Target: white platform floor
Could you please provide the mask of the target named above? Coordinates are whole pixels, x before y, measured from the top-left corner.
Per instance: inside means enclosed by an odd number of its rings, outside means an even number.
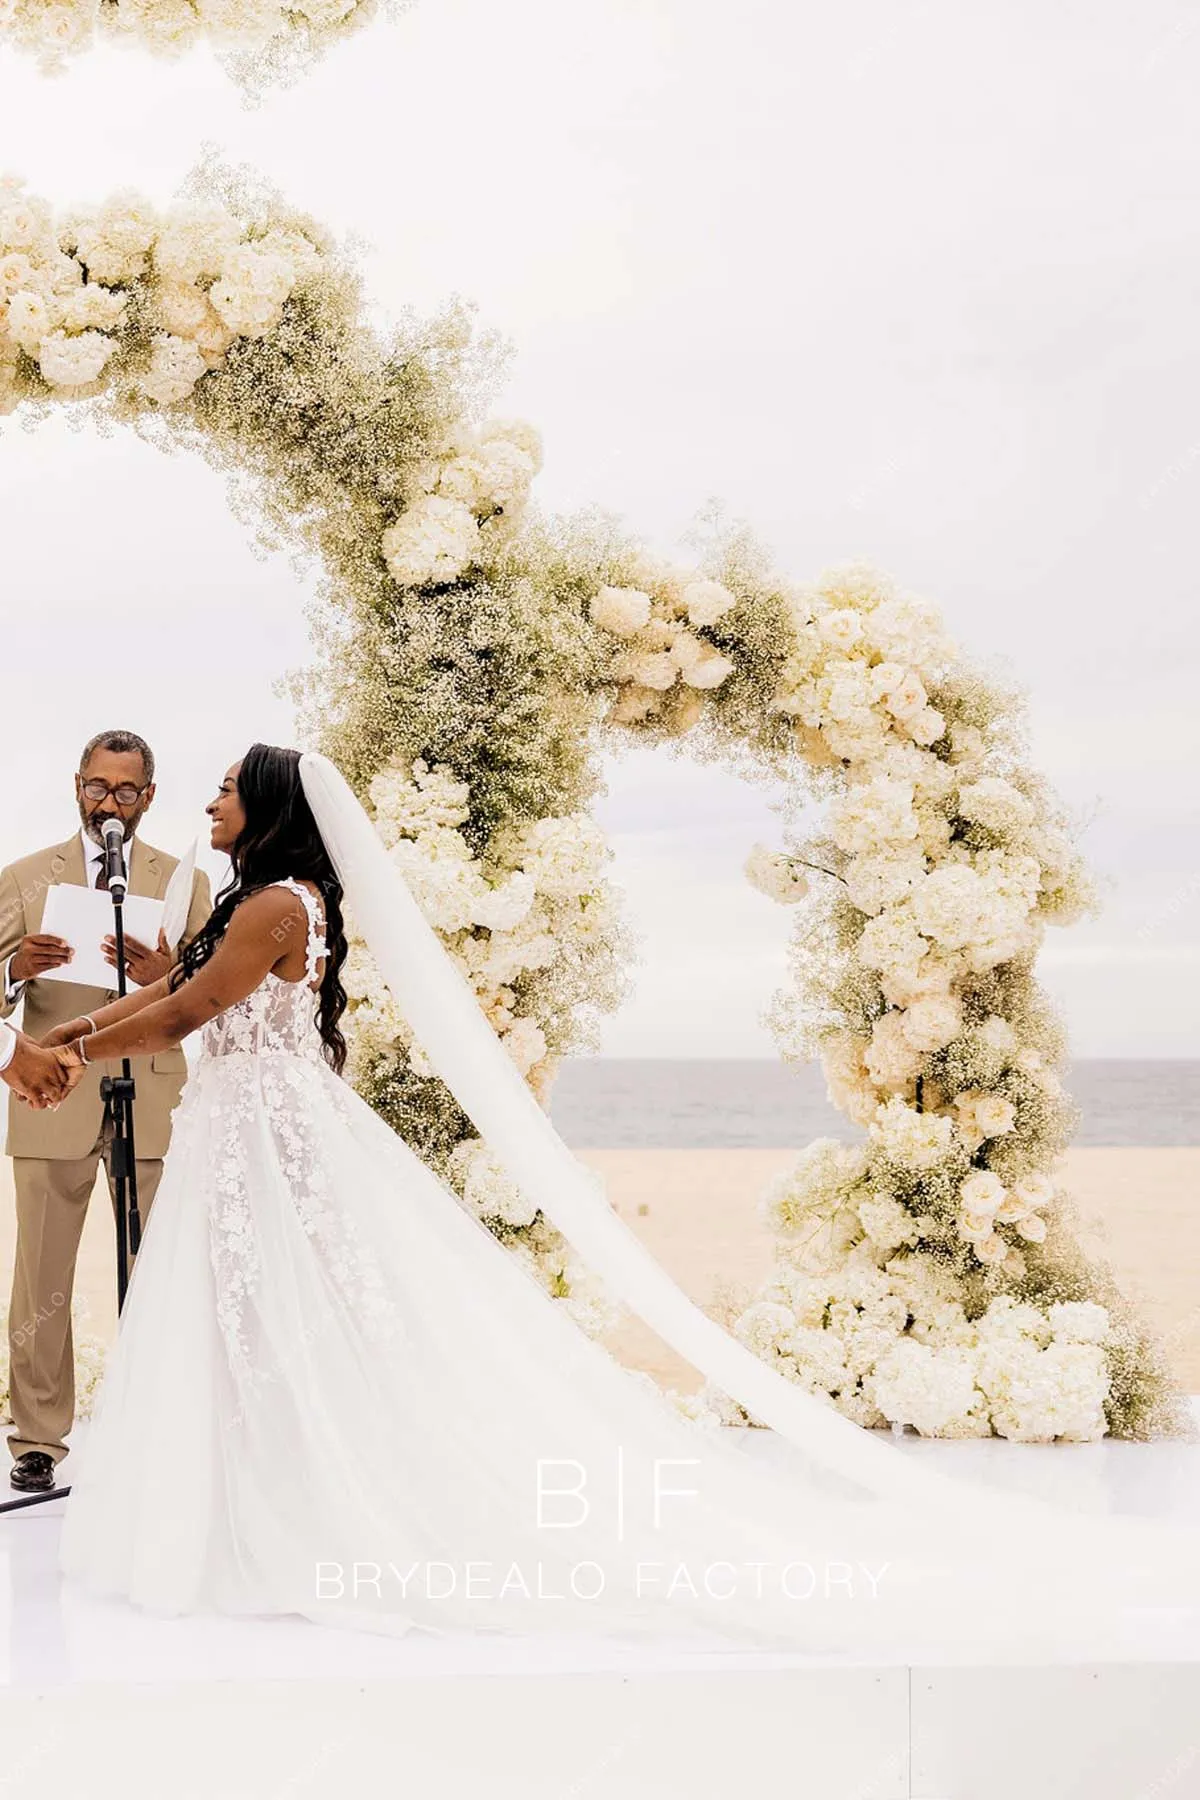
[[[387,1638],[319,1628],[300,1620],[153,1619],[121,1604],[94,1602],[60,1585],[55,1556],[65,1500],[0,1517],[0,1796],[42,1786],[58,1800],[104,1796],[281,1800],[353,1781],[426,1800],[462,1794],[562,1800],[730,1796],[757,1779],[816,1800],[1200,1800],[1200,1621],[1149,1624],[1138,1663],[1050,1668],[891,1667],[666,1639],[654,1646],[615,1645],[608,1640]],[[966,1474],[1090,1510],[1200,1518],[1200,1442],[1037,1447],[996,1443],[938,1444],[905,1436],[900,1450]],[[744,1433],[749,1451],[786,1464],[790,1451],[768,1432]]]

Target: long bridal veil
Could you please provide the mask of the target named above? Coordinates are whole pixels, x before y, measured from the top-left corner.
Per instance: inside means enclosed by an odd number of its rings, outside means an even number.
[[[431,1064],[511,1177],[615,1294],[689,1363],[794,1447],[807,1492],[844,1493],[843,1520],[872,1520],[881,1528],[872,1541],[912,1547],[915,1566],[930,1558],[964,1605],[978,1608],[973,1641],[1051,1643],[1043,1634],[1072,1610],[1097,1656],[1126,1647],[1132,1613],[1143,1627],[1163,1607],[1200,1638],[1200,1529],[1128,1515],[1081,1512],[942,1472],[853,1423],[770,1368],[695,1305],[610,1207],[592,1176],[573,1156],[493,1033],[469,985],[430,926],[347,782],[328,758],[307,752],[299,764],[304,790],[345,893],[348,911]],[[765,1519],[779,1517],[779,1477],[741,1449],[722,1447],[720,1458],[746,1471],[736,1491],[750,1508],[760,1499]]]

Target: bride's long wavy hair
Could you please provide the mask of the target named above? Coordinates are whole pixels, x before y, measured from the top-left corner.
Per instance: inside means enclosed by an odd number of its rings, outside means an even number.
[[[173,989],[196,973],[211,957],[222,940],[237,905],[264,888],[287,877],[316,883],[324,903],[327,954],[319,991],[316,1021],[328,1063],[341,1074],[348,1050],[338,1025],[348,1000],[340,978],[347,952],[342,907],[343,891],[307,801],[299,773],[300,751],[256,743],[246,752],[237,774],[237,787],[246,822],[230,852],[233,874],[218,894],[208,921],[185,947],[169,978]]]

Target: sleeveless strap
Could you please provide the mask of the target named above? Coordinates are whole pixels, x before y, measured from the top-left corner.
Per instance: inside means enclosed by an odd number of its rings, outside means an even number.
[[[272,884],[286,889],[302,900],[308,921],[305,980],[309,986],[316,980],[320,962],[326,948],[324,934],[318,922],[319,912],[317,900],[307,887],[293,878],[284,878]]]

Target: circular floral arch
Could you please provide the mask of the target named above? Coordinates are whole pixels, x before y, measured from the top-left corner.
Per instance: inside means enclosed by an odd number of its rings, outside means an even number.
[[[783,1055],[816,1058],[861,1141],[814,1143],[762,1199],[778,1239],[774,1277],[730,1325],[758,1353],[862,1423],[906,1422],[929,1434],[1084,1438],[1168,1429],[1174,1400],[1159,1348],[1125,1306],[1108,1271],[1084,1258],[1054,1169],[1074,1121],[1061,1081],[1063,1033],[1033,971],[1045,926],[1078,918],[1091,899],[1062,811],[1026,758],[1021,704],[960,655],[932,607],[859,568],[804,588],[780,577],[745,533],[711,531],[695,568],[665,564],[602,513],[550,519],[529,498],[542,453],[533,427],[487,416],[505,352],[461,304],[382,336],[364,326],[358,276],[318,226],[252,186],[208,169],[185,199],[162,214],[130,194],[61,220],[15,182],[0,191],[0,413],[66,403],[133,426],[166,449],[192,448],[228,473],[266,541],[312,552],[324,569],[316,666],[294,682],[309,733],[344,767],[507,1049],[544,1104],[562,1058],[589,1046],[597,1019],[623,997],[626,945],[603,836],[589,815],[606,742],[667,742],[781,788],[787,849],[751,856],[750,879],[798,912],[790,985],[772,1011]],[[605,1300],[558,1236],[495,1166],[360,955],[348,965],[354,1078],[360,1090],[591,1330],[610,1322]],[[825,803],[819,835],[802,838],[801,806],[815,794]]]
[[[100,40],[140,48],[160,58],[176,58],[201,42],[210,45],[234,80],[249,92],[292,78],[345,36],[357,31],[384,11],[394,18],[412,0],[0,0],[0,41],[35,57],[44,72],[57,73],[72,59],[93,49]]]

